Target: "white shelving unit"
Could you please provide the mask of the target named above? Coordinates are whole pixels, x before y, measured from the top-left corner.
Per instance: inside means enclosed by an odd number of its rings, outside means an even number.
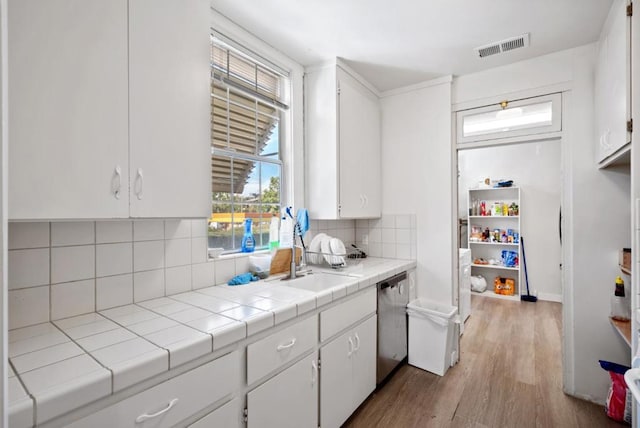
[[[481,295],[512,300],[519,300],[522,289],[521,273],[522,257],[519,238],[521,230],[520,219],[521,206],[520,187],[508,187],[506,188],[486,188],[468,189],[468,205],[469,209],[468,222],[468,243],[471,250],[472,270],[472,275],[482,275],[487,283],[487,290]],[[510,215],[484,215],[475,215],[474,201],[477,201],[478,214],[480,213],[480,202],[485,201],[486,214],[493,214],[492,207],[496,204],[505,204],[509,207],[515,204],[518,208],[517,215],[512,211]],[[494,279],[498,276],[515,279],[515,291],[513,296],[494,293]],[[479,259],[483,259],[488,262],[492,260],[501,263],[502,250],[517,251],[519,264],[515,267],[509,267],[499,264],[479,264],[475,262]],[[474,227],[479,227],[483,232],[488,229],[491,236],[495,236],[495,231],[499,230],[499,242],[494,241],[478,241],[478,237],[473,235]],[[514,242],[501,242],[503,234],[508,235],[509,230],[513,231]],[[514,238],[517,232],[518,240]]]

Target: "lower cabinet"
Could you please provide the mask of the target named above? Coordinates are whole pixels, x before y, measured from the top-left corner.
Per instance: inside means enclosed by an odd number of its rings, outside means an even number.
[[[114,427],[123,428],[132,428],[151,427],[155,428],[172,427],[204,409],[215,402],[232,395],[233,391],[240,381],[240,356],[237,352],[233,352],[169,380],[68,425],[69,428],[110,428]]]
[[[212,428],[216,427],[233,428],[239,428],[243,425],[242,416],[241,418],[242,412],[240,408],[240,401],[236,398],[208,414],[190,425],[189,428]]]
[[[247,394],[247,428],[318,428],[318,378],[317,351],[310,355],[254,389]],[[375,381],[375,365],[374,367],[374,383]]]
[[[330,342],[320,349],[321,372],[320,423],[323,428],[339,427],[369,395],[376,387],[376,346],[377,316],[374,315]]]

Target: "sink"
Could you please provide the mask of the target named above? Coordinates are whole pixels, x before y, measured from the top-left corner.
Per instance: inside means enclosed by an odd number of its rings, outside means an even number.
[[[298,289],[302,289],[314,292],[319,292],[348,284],[353,282],[355,279],[350,277],[325,273],[317,273],[313,272],[304,276],[293,279],[283,280],[280,285]]]

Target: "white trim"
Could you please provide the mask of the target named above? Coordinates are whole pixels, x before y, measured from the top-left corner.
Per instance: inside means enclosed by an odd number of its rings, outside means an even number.
[[[0,399],[2,403],[0,407],[0,426],[8,427],[8,387],[7,383],[8,375],[8,277],[7,271],[8,267],[7,257],[8,207],[8,97],[7,90],[8,86],[7,73],[8,49],[7,38],[7,0],[0,0],[0,202],[0,308],[0,374],[1,378]]]
[[[514,137],[481,141],[466,143],[461,143],[457,145],[457,150],[462,150],[479,148],[496,146],[513,144],[525,142],[537,142],[553,140],[558,140],[562,138],[562,131],[556,132],[538,134],[526,135]]]
[[[561,168],[563,178],[561,184],[562,230],[562,295],[569,298],[563,299],[562,318],[562,349],[563,391],[568,394],[575,395],[575,362],[574,351],[575,345],[574,312],[573,270],[574,263],[573,232],[572,234],[574,213],[573,201],[572,152],[572,130],[570,120],[564,120],[563,128],[563,141],[561,145]],[[562,112],[568,112],[571,104],[571,92],[564,92],[562,99]],[[569,119],[571,115],[564,115]]]
[[[337,58],[306,67],[305,68],[305,73],[315,72],[316,71],[322,70],[327,68],[331,69],[337,67],[339,67],[345,72],[364,86],[370,91],[378,98],[381,96],[380,91],[370,83],[362,76],[347,64],[342,58]]]
[[[452,83],[453,79],[452,75],[445,76],[433,79],[415,84],[381,92],[380,95],[381,98],[393,96],[411,92],[443,84],[447,84]]]
[[[499,103],[504,100],[514,100],[531,98],[554,93],[560,93],[568,91],[572,89],[572,82],[568,81],[520,91],[506,93],[489,97],[471,100],[452,104],[452,112],[456,112],[466,110],[477,108]],[[455,86],[455,78],[453,83]]]
[[[305,206],[304,160],[303,91],[303,80],[304,70],[302,66],[265,42],[231,21],[212,7],[211,11],[212,15],[211,23],[212,29],[248,49],[280,68],[289,72],[290,86],[291,93],[288,99],[290,121],[284,116],[280,124],[281,133],[284,137],[281,152],[283,162],[281,187],[282,191],[281,204],[285,206],[301,207]]]
[[[538,300],[562,303],[562,296],[561,294],[549,293],[538,293],[537,298],[538,296]]]

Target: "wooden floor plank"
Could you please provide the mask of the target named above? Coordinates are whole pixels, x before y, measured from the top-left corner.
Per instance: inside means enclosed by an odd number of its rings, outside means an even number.
[[[385,385],[372,394],[345,424],[346,427],[407,427],[470,428],[515,427],[521,428],[578,427],[618,427],[622,426],[606,417],[603,407],[565,395],[562,390],[561,331],[561,304],[541,301],[536,303],[507,301],[472,295],[472,313],[465,325],[465,331],[461,339],[460,362],[441,377],[408,365],[401,366]]]

